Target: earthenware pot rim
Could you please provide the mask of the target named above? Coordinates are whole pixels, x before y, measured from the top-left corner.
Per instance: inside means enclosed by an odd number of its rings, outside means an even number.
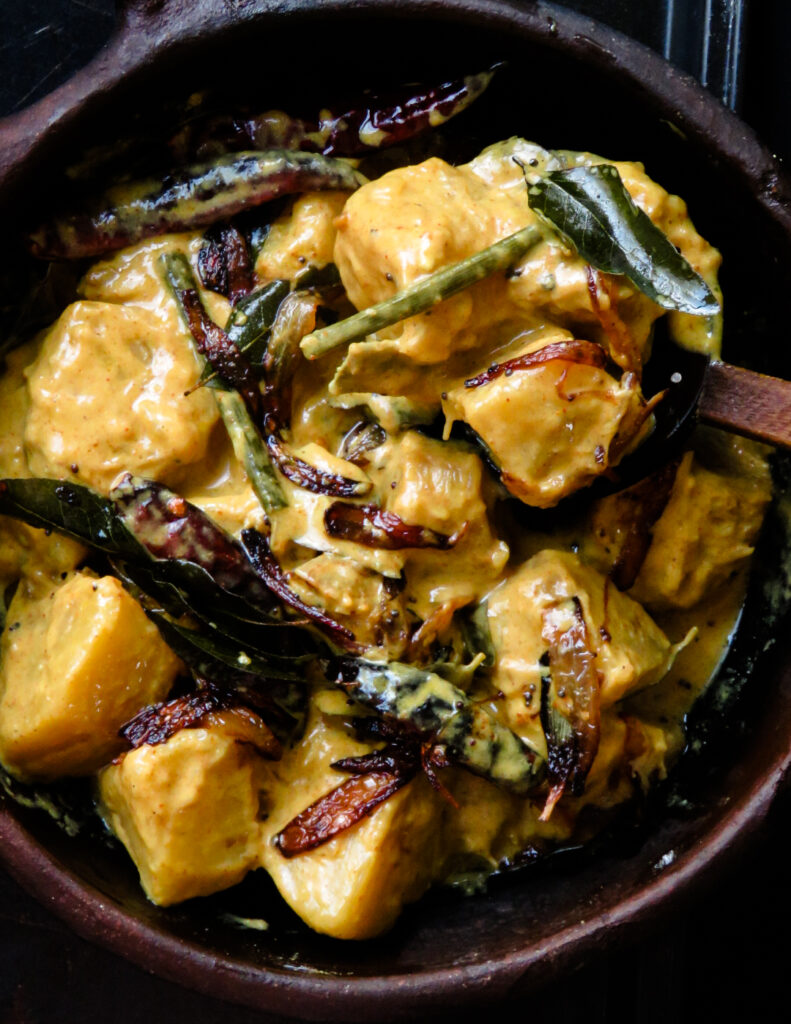
[[[739,856],[761,827],[779,791],[787,784],[791,765],[791,741],[780,759],[729,811],[705,841],[670,863],[636,895],[591,918],[581,920],[550,937],[538,950],[531,946],[491,962],[435,968],[421,973],[395,973],[373,977],[350,977],[295,972],[275,967],[259,968],[229,960],[129,915],[91,885],[77,877],[31,836],[6,808],[0,807],[0,852],[5,865],[21,885],[83,937],[133,961],[153,973],[210,995],[275,1013],[318,1021],[378,1021],[410,1019],[410,1014],[454,1006],[461,996],[466,1006],[505,998],[540,961],[543,984],[571,969],[583,954],[594,952],[604,936],[610,947],[660,922],[695,890],[713,885],[731,860]],[[300,1005],[297,1013],[293,1001],[298,998]]]

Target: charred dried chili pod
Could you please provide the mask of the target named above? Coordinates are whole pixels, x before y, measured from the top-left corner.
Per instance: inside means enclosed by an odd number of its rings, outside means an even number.
[[[402,143],[444,123],[464,110],[486,90],[497,69],[496,65],[486,71],[428,87],[404,86],[387,94],[370,96],[364,106],[353,107],[341,113],[323,110],[320,119],[309,122],[276,110],[255,114],[216,115],[187,126],[172,139],[170,145],[174,156],[182,161],[196,155],[252,148],[267,149],[273,146],[345,156],[361,155],[368,151]]]
[[[269,337],[264,358],[267,385],[266,400],[269,407],[264,418],[267,448],[272,461],[289,481],[301,488],[324,495],[339,497],[361,497],[371,489],[370,481],[349,478],[311,465],[293,453],[283,439],[283,430],[290,405],[290,384],[296,365],[302,358],[299,347],[302,337],[314,327],[319,300],[315,294],[307,291],[294,291],[285,297],[279,307]]]
[[[547,765],[550,792],[540,819],[548,820],[555,805],[567,788],[575,796],[581,795],[599,746],[600,732],[600,682],[596,666],[596,655],[591,645],[580,600],[576,597],[544,612],[542,635],[548,645],[547,658],[549,672],[542,680],[541,703],[541,719],[547,741],[548,754]]]
[[[127,473],[116,483],[109,495],[119,512],[121,520],[154,557],[162,559],[176,559],[190,561],[203,567],[220,586],[232,593],[239,593],[255,603],[267,598],[267,593],[237,542],[200,509],[162,485]]]
[[[251,744],[263,756],[277,760],[282,753],[280,743],[261,717],[245,706],[243,698],[237,693],[224,690],[204,680],[199,680],[198,689],[194,692],[145,708],[121,728],[120,735],[129,742],[132,749],[162,744],[183,729],[220,726],[234,734],[237,741]]]
[[[338,623],[319,609],[304,602],[289,586],[286,577],[270,549],[266,538],[258,531],[251,529],[242,530],[241,541],[245,551],[259,577],[272,592],[284,603],[314,623],[338,646],[352,652],[359,650],[359,646],[350,630]]]
[[[324,517],[324,527],[329,536],[351,541],[369,547],[393,550],[409,548],[438,548],[444,550],[454,546],[463,534],[463,529],[452,535],[443,534],[421,526],[406,523],[397,515],[372,504],[361,506],[335,502],[326,509]]]
[[[314,849],[340,834],[369,815],[379,806],[406,785],[417,773],[417,765],[407,770],[387,768],[355,774],[335,788],[321,797],[290,821],[275,838],[275,842],[281,853],[288,858]]]
[[[400,723],[370,717],[353,719],[352,724],[360,740],[385,741],[385,746],[374,751],[334,762],[332,768],[353,776],[321,797],[290,821],[274,839],[283,856],[291,857],[323,844],[369,815],[422,771],[434,789],[458,809],[456,803],[437,777],[437,770],[451,765],[442,748],[423,742],[419,733]]]
[[[231,707],[238,699],[235,695],[212,684],[204,683],[195,692],[148,706],[139,712],[118,731],[134,750],[143,745],[158,745],[165,742],[182,729],[196,727],[207,713]]]
[[[464,384],[465,388],[476,388],[486,384],[502,376],[509,376],[515,372],[532,368],[556,360],[562,360],[602,368],[607,365],[607,357],[603,348],[597,344],[585,341],[572,340],[551,343],[537,350],[515,357],[501,364],[494,364],[485,371],[475,377],[465,380]]]
[[[371,489],[371,481],[357,480],[322,470],[308,463],[291,453],[277,433],[270,433],[266,440],[267,448],[273,461],[284,476],[298,487],[323,495],[337,497],[361,497]]]
[[[652,542],[652,528],[662,515],[671,497],[680,463],[677,459],[638,483],[610,499],[624,510],[625,539],[609,575],[617,588],[622,591],[628,590],[635,583]]]
[[[234,305],[253,289],[253,268],[247,243],[240,231],[231,224],[214,225],[207,231],[198,258],[198,272],[204,287],[224,295]]]
[[[438,127],[467,108],[485,91],[497,70],[496,66],[484,72],[419,90],[414,87],[406,87],[390,95],[372,96],[365,107],[351,109],[321,122],[318,133],[327,135],[321,150],[326,154],[350,156],[360,154],[371,148],[382,148],[402,143],[429,129]]]
[[[159,234],[191,230],[225,220],[243,211],[283,195],[322,189],[354,190],[366,180],[345,162],[316,154],[274,149],[266,151],[238,153],[188,167],[161,178],[116,186],[91,205],[42,225],[29,236],[31,252],[40,258],[58,260],[98,256]]]

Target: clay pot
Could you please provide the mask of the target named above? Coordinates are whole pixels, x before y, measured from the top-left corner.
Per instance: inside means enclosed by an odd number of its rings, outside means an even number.
[[[316,110],[327,95],[391,81],[434,80],[447,71],[475,71],[496,60],[508,60],[488,100],[458,121],[459,144],[480,145],[517,133],[556,146],[643,160],[652,176],[687,199],[699,230],[723,249],[727,312],[726,357],[787,377],[787,298],[791,291],[791,192],[777,165],[745,126],[690,79],[635,42],[577,15],[540,3],[518,5],[504,0],[284,0],[276,5],[259,0],[129,0],[109,48],[52,95],[1,125],[0,200],[8,240],[13,226],[36,220],[57,197],[61,171],[86,145],[122,137],[133,115],[159,128],[166,102],[207,86],[263,97],[266,106]],[[363,944],[343,943],[312,934],[281,906],[268,882],[254,877],[238,892],[166,911],[146,903],[128,860],[118,852],[61,832],[41,813],[0,802],[0,857],[18,881],[81,934],[156,973],[207,993],[275,1012],[317,1020],[425,1018],[435,1009],[472,1005],[528,992],[599,952],[650,927],[712,881],[759,828],[791,765],[791,649],[787,629],[767,656],[759,594],[734,656],[737,675],[757,657],[743,703],[730,712],[748,721],[747,737],[718,746],[716,771],[700,763],[691,806],[683,817],[661,809],[628,844],[610,843],[594,855],[502,879],[482,896],[431,895],[407,911],[391,935]],[[219,918],[222,909],[270,920],[268,932],[240,932]],[[776,572],[776,553],[757,567],[758,576]]]

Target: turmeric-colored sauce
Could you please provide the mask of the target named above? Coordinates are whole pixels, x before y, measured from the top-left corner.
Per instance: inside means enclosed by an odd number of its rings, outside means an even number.
[[[210,388],[195,388],[202,367],[157,264],[162,252],[183,251],[196,263],[198,235],[163,236],[122,251],[88,269],[75,301],[49,329],[10,355],[0,383],[0,477],[50,476],[82,483],[104,494],[124,471],[166,483],[235,537],[248,526],[264,531],[293,591],[355,634],[367,660],[432,665],[445,657],[458,668],[472,655],[463,625],[473,611],[487,638],[462,685],[487,713],[544,757],[548,754],[546,701],[562,713],[569,694],[547,691],[547,667],[573,636],[583,650],[578,679],[594,680],[585,714],[599,729],[582,785],[517,794],[455,766],[440,773],[450,801],[420,774],[352,827],[312,850],[286,859],[274,839],[288,822],[343,779],[331,764],[372,750],[351,728],[360,706],[327,682],[316,664],[306,670],[311,704],[306,729],[274,759],[263,757],[250,725],[221,714],[160,744],[126,751],[118,731],[138,710],[167,696],[183,667],[122,585],[87,568],[80,544],[0,518],[0,587],[17,584],[0,650],[0,762],[22,780],[96,774],[104,819],[130,852],[149,898],[164,905],[224,889],[258,866],[269,872],[284,898],[309,925],[332,936],[361,939],[387,930],[404,905],[442,879],[493,870],[525,849],[569,840],[584,806],[610,810],[665,776],[683,746],[683,718],[718,668],[740,614],[752,550],[771,492],[765,452],[757,445],[700,430],[674,473],[663,509],[645,529],[639,572],[620,590],[613,581],[634,539],[635,502],[619,494],[583,506],[573,522],[551,510],[598,478],[650,429],[637,369],[650,355],[652,324],[665,312],[621,278],[591,277],[591,268],[549,229],[543,242],[516,265],[369,339],[294,368],[287,439],[295,456],[368,489],[359,499],[445,540],[432,546],[391,548],[328,533],[324,516],[334,499],[281,478],[285,507],[266,517],[227,438]],[[457,168],[435,158],[390,172],[352,193],[311,193],[297,198],[275,221],[255,263],[257,286],[335,262],[344,288],[333,300],[340,316],[375,303],[537,220],[526,202],[522,165],[549,169],[560,157],[513,138]],[[629,193],[714,289],[720,254],[695,232],[683,202],[650,180],[639,163],[616,164]],[[672,313],[669,330],[680,343],[717,355],[720,321]],[[581,341],[603,348],[607,361],[533,360],[547,346]],[[230,309],[224,297],[202,294],[213,319],[224,325]],[[469,386],[493,365],[522,359],[521,367]],[[541,530],[520,525],[523,505],[542,510]],[[362,426],[376,427],[362,453],[349,441]]]

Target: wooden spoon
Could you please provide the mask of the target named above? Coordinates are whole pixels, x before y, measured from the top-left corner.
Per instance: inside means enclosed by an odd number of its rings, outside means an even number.
[[[787,449],[791,448],[791,382],[758,373],[720,361],[712,360],[707,364],[697,406],[698,420],[738,434]]]
[[[646,368],[642,389],[647,396],[665,392],[654,412],[655,428],[646,441],[621,461],[611,474],[596,481],[592,486],[596,496],[626,488],[656,471],[679,453],[697,422],[701,422],[785,449],[791,449],[791,382],[738,367],[682,348],[663,336]]]

